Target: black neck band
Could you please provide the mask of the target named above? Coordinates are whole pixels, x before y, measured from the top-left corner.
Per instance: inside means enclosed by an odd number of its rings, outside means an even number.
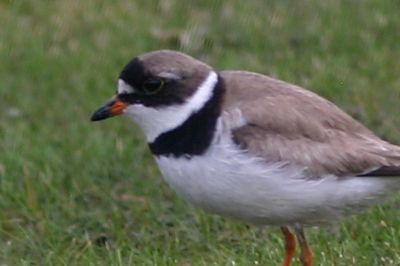
[[[180,126],[167,132],[163,133],[156,138],[154,142],[148,144],[154,155],[159,156],[161,155],[178,157],[185,156],[189,157],[203,154],[209,146],[213,138],[217,120],[220,114],[221,104],[223,95],[225,88],[220,76],[218,76],[218,81],[213,90],[212,96],[198,112],[194,113]]]

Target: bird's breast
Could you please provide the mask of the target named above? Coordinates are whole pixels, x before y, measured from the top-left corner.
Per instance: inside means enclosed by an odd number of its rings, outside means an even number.
[[[220,143],[214,143],[206,153],[200,156],[183,156],[179,157],[169,156],[157,156],[156,161],[162,174],[169,185],[181,196],[196,206],[212,213],[255,224],[278,225],[297,223],[313,225],[330,222],[341,219],[348,215],[360,212],[383,199],[387,194],[399,188],[400,184],[399,180],[395,178],[387,178],[383,183],[381,179],[374,178],[358,177],[341,178],[332,175],[311,180],[305,176],[304,169],[292,166],[286,162],[278,163],[268,163],[237,148],[234,144]]]

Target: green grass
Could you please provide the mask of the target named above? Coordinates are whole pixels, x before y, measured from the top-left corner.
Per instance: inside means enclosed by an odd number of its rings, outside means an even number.
[[[89,119],[92,112],[113,95],[119,70],[133,57],[147,51],[164,48],[177,49],[193,55],[218,69],[244,69],[264,73],[311,89],[335,102],[382,137],[400,144],[400,75],[400,28],[399,3],[394,1],[331,1],[305,0],[205,1],[147,0],[106,2],[97,0],[77,1],[20,1],[2,0],[0,7],[0,265],[280,265],[283,254],[283,239],[278,228],[258,228],[212,216],[195,209],[175,195],[163,181],[144,142],[143,133],[129,121],[117,117],[102,123],[91,123]],[[395,195],[388,202],[334,226],[307,229],[307,234],[316,256],[316,265],[400,265],[400,197]]]

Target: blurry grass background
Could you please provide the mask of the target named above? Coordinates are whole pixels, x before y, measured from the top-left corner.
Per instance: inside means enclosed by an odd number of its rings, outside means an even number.
[[[128,120],[117,118],[94,124],[89,121],[92,112],[113,95],[119,70],[133,57],[148,51],[164,48],[180,50],[204,61],[218,69],[244,69],[259,72],[301,85],[329,98],[385,139],[400,144],[400,2],[372,0],[361,1],[275,0],[232,1],[124,0],[110,2],[97,0],[43,1],[22,1],[1,0],[0,8],[0,265],[274,265],[280,265],[283,255],[283,238],[278,228],[258,228],[208,215],[194,208],[176,196],[164,183],[145,144],[142,133]],[[400,198],[396,194],[388,202],[334,226],[307,229],[309,241],[315,252],[316,265],[400,265]]]

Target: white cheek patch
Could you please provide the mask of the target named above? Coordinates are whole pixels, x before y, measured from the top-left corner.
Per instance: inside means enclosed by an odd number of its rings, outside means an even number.
[[[118,82],[117,93],[120,94],[125,94],[134,93],[135,91],[132,86],[131,86],[124,81],[125,80],[119,79]]]
[[[181,125],[194,113],[200,110],[211,97],[212,97],[214,88],[218,81],[218,76],[216,72],[211,71],[204,82],[198,87],[197,91],[182,104],[156,108],[154,107],[148,107],[137,104],[133,104],[125,108],[123,115],[130,118],[139,124],[139,125],[145,133],[149,143],[153,142],[160,134],[171,130]]]

